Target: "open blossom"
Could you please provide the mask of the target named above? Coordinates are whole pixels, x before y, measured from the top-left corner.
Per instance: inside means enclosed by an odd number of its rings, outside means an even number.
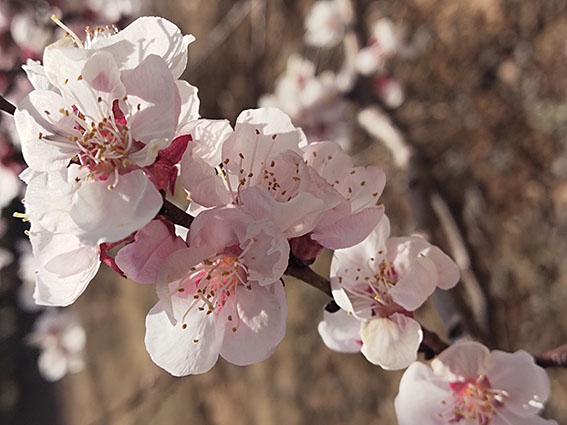
[[[325,312],[324,322],[319,325],[319,330],[325,343],[332,349],[348,352],[361,351],[369,361],[386,369],[400,369],[406,367],[417,358],[417,351],[422,338],[421,326],[412,317],[412,312],[422,305],[436,288],[449,289],[457,283],[459,276],[457,266],[438,248],[418,237],[389,238],[389,223],[386,216],[370,235],[361,243],[353,247],[336,251],[331,266],[331,282],[333,297],[342,310],[333,313]]]
[[[349,113],[349,107],[340,90],[337,77],[333,72],[325,71],[319,75],[315,75],[315,67],[312,62],[298,55],[291,55],[288,60],[286,71],[276,80],[274,93],[262,96],[259,101],[259,106],[272,106],[280,108],[289,115],[294,125],[301,128],[305,133],[310,142],[317,141],[333,141],[338,143],[346,150],[350,148],[351,129],[347,117]]]
[[[234,132],[218,124],[224,130],[211,133],[222,145],[222,164],[216,170],[205,160],[193,156],[188,150],[181,163],[181,173],[184,186],[189,193],[192,201],[206,208],[231,204],[237,205],[258,220],[268,219],[289,239],[304,237],[300,242],[292,242],[292,246],[302,252],[303,259],[313,259],[323,246],[333,249],[351,246],[363,240],[378,222],[383,213],[383,207],[376,204],[385,184],[385,177],[382,171],[375,167],[354,167],[350,158],[337,144],[330,142],[306,144],[302,132],[291,124],[289,117],[276,108],[261,108],[243,112],[238,118]]]
[[[153,361],[173,375],[180,376],[206,372],[215,364],[219,355],[233,364],[246,365],[268,358],[284,336],[287,307],[281,276],[287,266],[289,247],[284,237],[268,222],[255,220],[235,206],[202,212],[191,225],[189,237],[189,247],[176,250],[168,257],[159,273],[158,290],[160,300],[149,313],[146,319],[146,347]]]
[[[359,72],[364,75],[369,75],[378,72],[382,72],[387,60],[397,53],[402,46],[402,34],[400,29],[394,25],[390,19],[386,18],[382,18],[375,23],[373,29],[370,44],[359,51],[356,60],[356,65]]]
[[[34,71],[32,82],[40,86],[19,103],[15,116],[16,125],[20,136],[24,158],[31,169],[42,172],[54,172],[75,164],[83,174],[75,176],[79,184],[69,213],[77,226],[75,233],[83,243],[94,246],[104,242],[116,242],[148,223],[161,208],[162,198],[158,191],[148,179],[149,167],[156,161],[159,151],[168,147],[176,134],[179,117],[186,104],[195,104],[196,91],[188,89],[188,84],[176,80],[184,69],[187,57],[186,46],[193,39],[189,36],[183,37],[177,27],[166,20],[148,17],[137,20],[123,31],[106,36],[107,30],[92,31],[85,45],[75,35],[71,36],[78,47],[73,47],[70,41],[49,46],[44,52],[43,77],[40,70]],[[119,207],[125,202],[129,205],[115,214],[109,213],[108,206]],[[190,97],[182,100],[181,93]]]
[[[480,343],[467,341],[455,344],[444,351],[431,363],[431,368],[421,363],[413,363],[406,371],[401,380],[399,393],[395,400],[395,408],[399,425],[444,425],[449,424],[466,425],[557,425],[557,421],[544,419],[538,416],[550,394],[549,380],[544,370],[535,364],[533,357],[522,349],[512,354],[497,350],[491,352]]]
[[[305,38],[307,44],[312,46],[321,47],[332,47],[342,41],[345,32],[345,28],[349,23],[345,13],[345,9],[344,0],[322,0],[315,3],[305,21],[305,27],[306,31]]]
[[[32,332],[28,337],[29,344],[38,347],[41,351],[38,362],[40,374],[48,381],[56,381],[62,378],[68,373],[75,373],[81,371],[84,367],[84,349],[86,342],[86,334],[75,315],[67,311],[55,309],[48,309],[36,321]]]

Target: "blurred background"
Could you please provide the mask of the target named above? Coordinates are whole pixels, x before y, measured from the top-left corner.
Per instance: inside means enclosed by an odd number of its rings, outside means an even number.
[[[341,82],[340,115],[332,115],[325,127],[340,121],[342,142],[354,156],[356,164],[377,164],[385,170],[388,180],[383,200],[395,235],[409,234],[414,230],[405,171],[395,164],[390,150],[356,123],[359,107],[376,104],[400,134],[428,160],[430,175],[458,225],[487,305],[491,347],[511,351],[522,349],[537,354],[567,342],[567,1],[563,0],[360,0],[354,2],[354,24],[360,47],[381,45],[380,64],[359,76],[356,84]],[[396,424],[393,403],[401,373],[381,371],[359,355],[337,354],[325,348],[316,330],[327,298],[316,290],[289,277],[285,281],[289,308],[287,335],[269,360],[243,369],[220,360],[213,370],[201,376],[173,378],[152,363],[144,347],[144,317],[157,298],[153,288],[122,279],[105,267],[70,310],[87,333],[82,369],[50,384],[38,373],[38,351],[29,335],[38,316],[20,303],[22,273],[16,260],[26,254],[21,248],[0,271],[0,424],[12,425],[115,424],[321,425]],[[293,53],[311,61],[317,76],[326,71],[342,72],[350,54],[341,44],[322,47],[305,44],[305,22],[315,2],[308,0],[159,0],[142,2],[93,0],[81,2],[0,1],[0,88],[15,104],[27,89],[19,67],[27,58],[40,59],[43,46],[58,36],[48,21],[54,7],[71,27],[117,22],[121,28],[141,13],[163,16],[197,38],[189,48],[189,64],[183,78],[199,88],[202,117],[235,119],[241,110],[257,106],[262,95],[273,92]],[[567,424],[567,371],[548,370],[552,383],[552,397],[544,416]],[[22,235],[26,225],[10,217],[13,210],[22,211],[18,197],[4,211],[2,247],[12,247]],[[3,165],[17,172],[18,152],[8,149],[11,116],[3,115]],[[432,302],[417,313],[428,328],[446,332]],[[329,252],[314,265],[321,274],[328,274]],[[388,30],[374,30],[376,22],[388,23]],[[392,50],[385,49],[385,39],[395,37]]]

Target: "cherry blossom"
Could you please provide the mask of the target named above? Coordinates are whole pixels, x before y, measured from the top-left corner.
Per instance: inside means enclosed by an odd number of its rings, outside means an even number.
[[[31,224],[29,235],[33,253],[36,260],[34,300],[40,305],[65,306],[75,301],[85,289],[97,272],[100,265],[98,246],[88,246],[82,243],[76,235],[77,225],[71,216],[73,201],[80,185],[75,179],[82,172],[74,165],[67,169],[49,173],[26,170],[20,175],[27,184],[25,199],[26,212],[24,216]]]
[[[458,343],[448,348],[432,361],[431,368],[419,362],[411,364],[402,377],[399,393],[395,400],[395,407],[399,425],[414,425],[418,423],[425,425],[465,424],[470,425],[557,425],[557,421],[544,419],[537,416],[550,396],[550,387],[549,380],[544,370],[535,364],[533,357],[523,350],[511,354],[498,350],[490,351],[480,343],[469,341]]]
[[[359,72],[364,75],[369,75],[378,72],[382,72],[387,60],[398,52],[402,46],[402,30],[394,25],[390,19],[386,18],[382,18],[375,23],[372,32],[370,43],[367,47],[362,48],[357,54],[356,65]]]
[[[103,19],[110,22],[117,22],[121,17],[128,16],[138,16],[146,14],[149,8],[150,4],[149,0],[85,0],[84,2],[86,7],[95,12]]]
[[[28,10],[13,16],[11,24],[11,37],[21,50],[23,59],[39,57],[47,44],[51,41],[52,35],[52,31],[46,26],[44,22],[38,22],[32,10]]]
[[[325,71],[319,75],[315,75],[315,67],[312,62],[298,55],[290,55],[285,72],[276,80],[274,93],[262,96],[259,101],[259,106],[272,106],[280,108],[289,115],[294,125],[301,128],[305,133],[310,142],[319,141],[333,141],[338,143],[346,150],[350,150],[351,140],[351,129],[348,121],[349,107],[341,93],[338,77],[330,71]]]
[[[287,307],[281,277],[287,265],[289,248],[285,239],[268,221],[257,221],[235,206],[202,212],[192,224],[189,236],[189,247],[174,251],[167,259],[159,275],[158,286],[159,302],[149,313],[146,319],[146,347],[153,361],[175,376],[203,373],[209,370],[216,362],[219,355],[233,364],[245,365],[261,361],[269,357],[284,336]]]
[[[182,181],[193,202],[207,208],[229,204],[238,205],[258,220],[269,219],[289,239],[307,236],[300,241],[291,242],[295,253],[303,259],[313,259],[323,246],[333,249],[351,246],[363,240],[377,223],[383,213],[383,207],[376,205],[385,183],[385,177],[382,171],[375,167],[353,167],[352,160],[337,144],[330,142],[306,144],[302,132],[291,124],[289,117],[276,108],[262,108],[243,112],[238,118],[234,132],[227,130],[221,122],[217,124],[222,131],[211,133],[211,137],[217,137],[217,143],[222,143],[222,165],[215,170],[207,161],[193,156],[188,149],[181,163]]]
[[[306,28],[305,40],[308,45],[319,47],[333,47],[343,40],[345,28],[349,23],[345,13],[345,0],[322,0],[315,3],[305,21],[305,30]]]
[[[35,65],[35,83],[44,87],[33,91],[19,103],[15,116],[16,124],[21,140],[24,159],[33,170],[49,172],[63,169],[72,164],[87,172],[77,178],[80,184],[74,197],[70,215],[79,229],[74,233],[85,243],[93,246],[105,242],[116,242],[149,222],[161,207],[162,197],[149,179],[152,170],[148,167],[156,161],[159,152],[171,144],[178,126],[180,114],[184,110],[184,120],[197,119],[192,114],[199,109],[195,91],[187,83],[175,81],[185,66],[187,58],[186,48],[192,37],[182,35],[177,27],[161,18],[144,18],[136,21],[123,31],[106,36],[103,29],[91,32],[84,46],[77,36],[72,35],[77,48],[65,43],[49,46],[44,53],[44,73],[50,86],[46,86],[41,70]]]
[[[32,332],[28,337],[29,344],[38,347],[41,351],[38,361],[39,371],[44,378],[49,381],[58,381],[68,373],[76,373],[84,369],[84,349],[86,342],[86,333],[72,312],[56,309],[48,309],[36,321]]]
[[[369,361],[386,369],[400,369],[406,367],[417,358],[417,350],[422,339],[422,332],[419,324],[412,317],[412,312],[422,305],[436,288],[449,289],[457,283],[459,276],[457,266],[438,248],[419,237],[389,238],[389,222],[385,216],[368,237],[361,243],[351,248],[336,250],[331,265],[331,282],[333,297],[342,310],[325,314],[324,324],[319,326],[319,330],[328,346],[339,351],[351,351],[357,346]]]

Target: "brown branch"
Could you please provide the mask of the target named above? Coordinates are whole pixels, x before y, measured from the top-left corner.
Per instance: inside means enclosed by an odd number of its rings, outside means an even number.
[[[435,333],[429,330],[421,325],[422,330],[423,334],[423,339],[418,351],[424,354],[426,360],[431,359],[442,352],[444,350],[450,346],[444,341]]]
[[[290,256],[290,260],[287,268],[285,274],[292,276],[306,283],[323,292],[330,297],[332,297],[331,287],[329,280],[321,276],[315,272],[308,266],[302,264],[292,256]]]
[[[546,352],[538,356],[535,356],[535,360],[538,365],[544,368],[559,367],[563,368],[567,368],[567,344],[566,344]]]
[[[295,277],[323,292],[330,297],[332,297],[330,281],[313,271],[309,266],[303,264],[292,256],[285,274]],[[430,359],[437,355],[450,345],[445,342],[435,333],[427,329],[422,326],[423,334],[423,340],[418,351],[424,353],[426,359]],[[330,313],[335,311],[339,308],[331,302],[326,308]],[[333,305],[330,309],[329,305]]]
[[[171,202],[164,198],[163,205],[158,214],[166,218],[175,224],[177,224],[186,228],[190,228],[192,222],[194,218],[183,210]]]
[[[0,110],[1,110],[11,115],[14,115],[16,108],[13,104],[4,98],[5,97],[0,96]]]

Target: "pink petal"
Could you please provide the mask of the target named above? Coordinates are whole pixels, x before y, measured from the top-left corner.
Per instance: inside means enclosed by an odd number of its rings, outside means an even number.
[[[453,412],[450,408],[449,404],[452,399],[452,394],[448,383],[442,382],[435,376],[429,367],[421,363],[416,362],[411,364],[405,372],[401,379],[399,392],[394,402],[394,405],[399,425],[415,425],[419,424],[436,425],[447,425],[449,418],[442,416],[442,412],[448,412],[451,416]]]
[[[394,301],[408,311],[413,311],[420,307],[435,290],[438,277],[434,264],[426,257],[417,257],[411,266],[401,276],[397,283],[388,290]]]
[[[113,242],[121,240],[133,232],[143,227],[153,219],[160,209],[163,203],[161,195],[141,170],[137,170],[119,177],[119,182],[113,190],[108,190],[108,181],[85,182],[77,192],[73,207],[70,212],[71,217],[81,229],[78,235],[79,239],[88,245],[94,246],[104,242]]]
[[[465,341],[453,345],[442,352],[432,363],[432,367],[436,375],[444,378],[450,381],[461,381],[476,378],[485,370],[485,364],[489,357],[490,352],[486,347],[479,343],[472,341]]]
[[[364,240],[377,225],[384,213],[384,206],[378,206],[365,209],[356,214],[345,216],[330,226],[322,227],[317,226],[312,233],[311,237],[325,247],[332,250],[345,248],[353,246]]]
[[[370,320],[362,324],[361,329],[361,338],[363,342],[361,350],[362,354],[372,363],[378,365],[387,370],[397,370],[405,368],[417,359],[417,351],[421,342],[423,337],[423,333],[419,324],[413,319],[398,313],[396,313],[387,318],[379,318]]]
[[[136,68],[122,72],[122,79],[128,95],[126,102],[130,113],[128,124],[133,138],[144,143],[148,143],[155,139],[162,139],[172,140],[176,129],[181,108],[179,93],[175,81],[162,58],[151,54],[143,60]]]
[[[159,220],[154,220],[136,233],[134,242],[123,247],[117,254],[115,258],[116,263],[128,278],[140,283],[156,283],[159,270],[168,256],[174,251],[187,247],[181,238],[172,235],[166,225]]]
[[[263,287],[253,283],[251,291],[243,286],[239,286],[235,295],[237,315],[240,321],[235,316],[231,322],[226,320],[226,330],[220,353],[222,357],[231,363],[238,365],[246,365],[262,361],[270,357],[284,336],[287,307],[285,292],[281,283],[277,282],[272,285]]]
[[[34,224],[30,230],[30,238],[34,255],[38,261],[38,272],[36,276],[36,286],[34,294],[34,298],[37,304],[55,306],[66,306],[74,302],[84,291],[98,271],[100,264],[98,256],[99,252],[96,247],[84,246],[73,234],[54,234]]]
[[[145,343],[147,351],[154,362],[174,376],[185,376],[191,374],[205,373],[213,367],[217,360],[222,339],[224,329],[216,326],[214,315],[205,315],[194,308],[188,315],[186,323],[179,322],[175,325],[172,325],[166,313],[159,302],[150,311],[146,317],[146,330]]]
[[[353,353],[360,352],[362,344],[360,337],[360,333],[361,321],[350,315],[345,310],[341,309],[336,312],[330,313],[324,310],[324,319],[319,323],[318,328],[319,333],[324,342],[327,347],[335,351],[346,353]]]
[[[434,262],[438,273],[438,277],[437,286],[443,290],[447,290],[453,288],[458,283],[460,276],[458,267],[452,259],[436,246],[435,245],[423,252],[430,260]]]
[[[509,396],[505,401],[505,407],[518,416],[531,416],[539,413],[550,396],[550,384],[549,379],[544,369],[535,364],[534,357],[522,350],[512,353],[496,350],[491,352],[485,364],[485,370],[492,388],[506,391]]]
[[[189,193],[191,200],[204,207],[212,207],[224,205],[232,202],[232,198],[222,179],[208,163],[201,159],[192,157],[188,149],[181,162],[181,181],[184,187]]]
[[[93,45],[94,48],[110,52],[121,65],[122,69],[133,69],[142,61],[150,55],[156,55],[163,58],[170,72],[176,79],[180,77],[184,70],[187,62],[187,47],[195,38],[189,35],[184,36],[176,25],[164,18],[149,16],[137,19],[117,34],[109,37],[99,37]]]
[[[242,203],[242,207],[250,214],[257,219],[269,219],[275,224],[277,228],[289,238],[301,236],[311,231],[317,223],[317,219],[325,206],[323,201],[308,193],[301,193],[286,202],[279,202],[274,199],[263,186],[253,186],[240,191],[240,199]]]

